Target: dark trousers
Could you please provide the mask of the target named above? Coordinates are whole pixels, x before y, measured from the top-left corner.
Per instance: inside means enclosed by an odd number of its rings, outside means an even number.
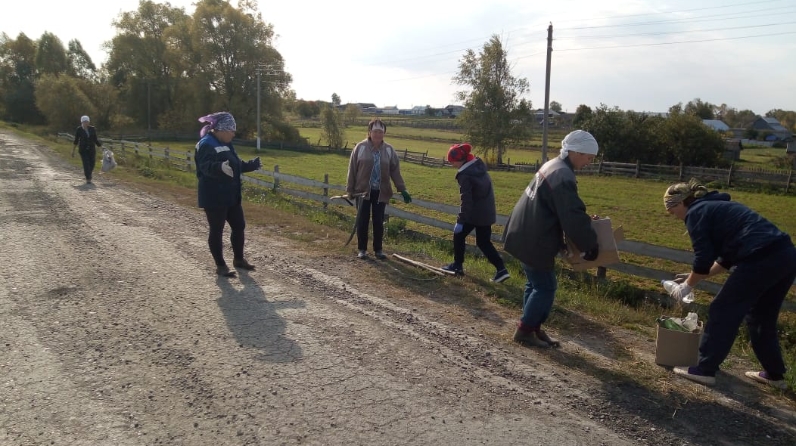
[[[223,255],[223,244],[222,240],[225,223],[229,223],[231,230],[231,243],[234,256],[234,259],[243,259],[245,219],[241,203],[230,207],[204,208],[209,226],[209,230],[208,243],[210,251],[217,266],[226,265]]]
[[[91,147],[93,148],[79,149],[79,152],[81,159],[86,180],[92,180],[92,173],[95,167],[96,163],[96,148]]]
[[[357,212],[357,228],[358,250],[366,251],[368,243],[368,231],[369,223],[372,213],[373,227],[373,250],[377,252],[382,250],[384,227],[384,219],[386,204],[378,201],[380,192],[379,190],[371,190],[369,200],[362,199]]]
[[[466,245],[466,238],[475,228],[476,234],[476,244],[492,265],[498,270],[504,269],[504,263],[491,241],[491,233],[492,235],[491,225],[485,226],[476,226],[464,222],[462,231],[458,233],[454,233],[453,241],[454,247],[454,262],[459,265],[463,265]]]
[[[741,323],[745,320],[747,325],[753,350],[765,371],[775,376],[784,374],[786,369],[782,356],[777,335],[777,321],[782,304],[796,276],[796,248],[790,246],[738,264],[710,305],[708,319],[701,340],[699,351],[699,369],[709,374],[715,373],[728,354],[734,342]]]

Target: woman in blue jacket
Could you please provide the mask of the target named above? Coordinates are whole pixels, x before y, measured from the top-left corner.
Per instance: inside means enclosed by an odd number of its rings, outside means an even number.
[[[223,244],[222,240],[225,223],[229,223],[231,230],[231,240],[234,257],[233,262],[234,267],[252,271],[255,267],[246,261],[243,256],[245,220],[242,205],[242,191],[241,174],[258,170],[261,166],[259,157],[247,162],[241,161],[231,143],[236,131],[236,123],[232,114],[225,112],[218,112],[199,118],[199,122],[205,123],[199,134],[201,138],[196,145],[195,163],[198,182],[198,206],[204,209],[209,226],[208,244],[217,268],[217,274],[227,277],[235,276],[235,272],[230,270],[223,257]]]
[[[752,348],[764,370],[746,372],[746,376],[752,380],[784,389],[786,369],[781,352],[777,332],[777,322],[782,304],[796,276],[796,250],[789,235],[781,231],[772,223],[742,204],[731,201],[728,193],[708,192],[705,187],[693,181],[670,186],[664,196],[664,203],[668,212],[685,222],[692,244],[694,255],[692,270],[686,279],[671,291],[671,296],[678,301],[689,294],[697,282],[735,267],[709,306],[708,319],[700,342],[698,366],[674,368],[675,373],[693,381],[708,385],[714,385],[716,372],[729,353],[741,324],[745,320],[749,333]]]

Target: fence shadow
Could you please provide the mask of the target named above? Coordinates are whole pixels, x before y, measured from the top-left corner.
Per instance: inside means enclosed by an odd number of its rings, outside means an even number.
[[[227,278],[219,277],[216,281],[222,295],[216,300],[230,330],[240,347],[260,350],[257,359],[271,363],[282,363],[293,362],[301,359],[303,354],[301,346],[296,342],[285,335],[286,322],[277,312],[282,309],[302,308],[306,305],[302,302],[287,301],[289,302],[269,301],[260,285],[248,274],[244,273],[239,277],[243,288],[237,289]]]

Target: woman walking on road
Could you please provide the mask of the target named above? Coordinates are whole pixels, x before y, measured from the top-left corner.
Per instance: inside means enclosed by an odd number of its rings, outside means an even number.
[[[208,244],[216,266],[217,275],[232,277],[237,274],[230,270],[223,257],[223,231],[226,223],[230,224],[232,249],[234,254],[233,267],[251,271],[255,267],[246,261],[243,256],[245,220],[242,205],[242,190],[241,173],[256,171],[262,166],[259,157],[249,161],[241,161],[231,143],[236,131],[236,123],[232,114],[225,112],[217,112],[198,119],[205,124],[200,133],[201,138],[196,145],[195,163],[198,182],[198,206],[204,209],[209,226]]]
[[[102,147],[102,143],[98,140],[95,127],[90,124],[90,117],[85,115],[81,117],[81,125],[76,128],[73,144],[72,158],[75,156],[75,151],[79,146],[79,151],[87,184],[92,184],[92,174],[96,164],[96,146]]]

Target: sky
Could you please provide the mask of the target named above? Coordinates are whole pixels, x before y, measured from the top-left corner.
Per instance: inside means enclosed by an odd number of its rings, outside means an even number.
[[[334,92],[345,102],[364,102],[403,108],[456,104],[455,92],[467,89],[452,82],[466,49],[478,53],[494,34],[502,39],[514,77],[527,79],[531,89],[525,96],[537,109],[544,106],[548,25],[554,26],[549,99],[560,103],[565,111],[573,112],[582,103],[594,108],[603,104],[625,110],[665,112],[673,105],[695,99],[763,114],[772,109],[796,110],[796,3],[792,0],[743,1],[739,0],[602,0],[560,0],[553,2],[532,2],[525,0],[459,0],[454,2],[425,0],[403,0],[399,2],[298,0],[256,0],[264,21],[273,25],[276,36],[274,47],[280,52],[293,79],[291,86],[299,99],[330,101]],[[108,59],[102,45],[116,34],[112,23],[121,12],[136,11],[138,0],[83,0],[76,2],[48,0],[9,2],[0,18],[0,31],[15,39],[21,31],[35,41],[47,30],[60,38],[65,47],[71,39],[78,39],[97,66]],[[174,0],[167,2],[192,14],[194,0]]]

